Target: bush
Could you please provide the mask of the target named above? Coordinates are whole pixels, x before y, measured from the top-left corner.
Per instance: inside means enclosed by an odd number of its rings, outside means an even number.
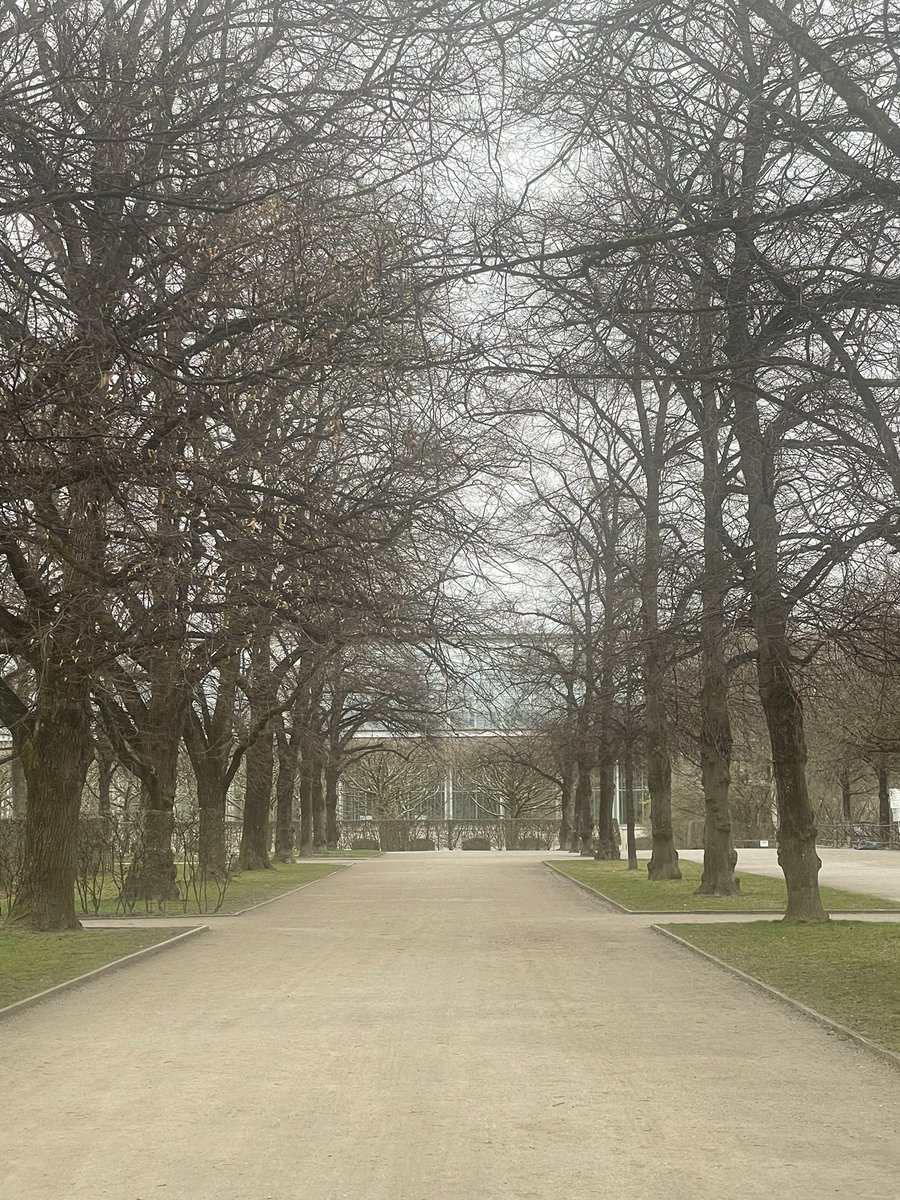
[[[380,845],[377,839],[373,838],[355,838],[351,840],[350,847],[351,850],[380,850]]]

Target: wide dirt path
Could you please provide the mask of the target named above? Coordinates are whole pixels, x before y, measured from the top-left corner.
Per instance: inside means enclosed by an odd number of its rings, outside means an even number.
[[[527,856],[399,855],[365,862],[237,920],[219,922],[211,933],[179,949],[92,983],[1,1024],[0,1195],[16,1200],[568,1200],[867,1197],[894,1200],[900,1192],[900,1073],[652,934],[643,922],[611,913]]]

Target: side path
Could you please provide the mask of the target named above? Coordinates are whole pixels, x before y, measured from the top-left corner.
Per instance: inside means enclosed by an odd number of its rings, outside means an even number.
[[[846,848],[836,849],[818,847],[818,853],[821,860],[820,883],[832,887],[900,900],[900,851],[863,851]],[[763,849],[741,849],[738,853],[738,873],[745,872],[782,877],[775,848]],[[680,856],[698,863],[704,858],[702,850],[679,851]]]
[[[107,977],[11,1019],[0,1028],[2,1195],[21,1200],[450,1200],[718,1199],[724,1195],[801,1200],[858,1195],[874,1200],[895,1200],[900,1166],[895,1114],[900,1110],[900,1073],[655,936],[642,924],[610,912],[533,861],[510,855],[398,855],[361,863],[141,966]]]

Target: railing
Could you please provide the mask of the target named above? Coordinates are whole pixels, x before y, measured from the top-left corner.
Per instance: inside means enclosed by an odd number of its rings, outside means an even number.
[[[385,851],[450,850],[550,850],[558,848],[559,821],[551,819],[441,820],[372,820],[342,821],[339,825],[339,849],[379,849]]]
[[[819,822],[817,844],[823,847],[845,847],[857,849],[883,849],[900,850],[900,831],[896,822],[886,825],[875,822]]]

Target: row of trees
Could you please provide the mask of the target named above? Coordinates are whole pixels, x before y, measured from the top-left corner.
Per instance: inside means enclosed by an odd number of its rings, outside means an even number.
[[[134,869],[133,889],[155,895],[171,884],[171,813],[180,746],[189,751],[204,827],[204,855],[216,862],[226,790],[242,760],[246,779],[243,865],[262,866],[276,756],[279,854],[288,855],[292,784],[299,775],[304,845],[327,844],[340,748],[373,709],[407,729],[434,705],[411,662],[428,642],[472,642],[472,600],[502,589],[485,628],[515,637],[529,723],[542,719],[552,747],[544,764],[582,849],[611,854],[613,766],[644,763],[652,810],[651,880],[678,876],[671,812],[672,756],[688,742],[700,766],[706,814],[704,892],[736,889],[729,798],[735,724],[751,722],[739,682],[752,666],[771,753],[789,918],[821,921],[815,817],[807,780],[804,702],[839,710],[846,681],[879,701],[864,756],[891,754],[894,729],[883,686],[896,659],[894,554],[900,510],[897,391],[897,67],[890,11],[874,0],[838,12],[823,0],[613,1],[590,14],[570,3],[409,5],[273,3],[26,0],[0,43],[0,374],[2,398],[0,721],[11,731],[27,784],[26,867],[11,919],[40,928],[70,927],[75,830],[89,761],[116,758],[140,783],[148,851]],[[601,818],[595,847],[588,800],[597,776]]]
[[[562,695],[574,669],[579,681],[572,715],[586,756],[593,754],[603,780],[613,755],[603,739],[617,726],[627,746],[632,672],[639,669],[642,735],[653,821],[652,880],[678,876],[670,813],[674,707],[687,676],[694,681],[697,740],[707,815],[704,890],[727,892],[735,887],[728,800],[732,749],[730,683],[745,661],[755,662],[778,803],[778,851],[788,888],[788,918],[825,920],[818,892],[815,814],[809,797],[803,699],[826,677],[822,647],[830,654],[832,702],[861,674],[870,693],[896,662],[894,572],[900,476],[897,442],[897,154],[900,149],[895,28],[885,6],[873,2],[844,9],[809,0],[783,8],[766,0],[710,0],[706,3],[612,3],[589,21],[569,7],[552,18],[556,36],[519,62],[516,130],[553,130],[554,155],[522,190],[510,189],[481,227],[484,264],[505,280],[499,302],[484,312],[504,337],[499,357],[513,363],[523,383],[509,402],[545,448],[520,499],[518,532],[537,538],[533,560],[549,563],[554,604],[533,593],[533,610],[566,633],[576,657],[552,665]]]
[[[404,646],[432,635],[457,554],[480,533],[462,500],[495,451],[489,427],[466,418],[476,387],[451,369],[447,351],[456,336],[429,258],[447,238],[433,196],[456,162],[453,139],[470,131],[464,97],[477,83],[469,51],[495,36],[489,14],[451,3],[435,21],[428,6],[308,5],[301,0],[29,2],[9,7],[0,46],[0,381],[3,431],[0,474],[0,713],[27,781],[25,864],[10,920],[39,929],[73,928],[72,884],[79,810],[89,763],[119,761],[140,782],[145,851],[133,867],[132,892],[159,898],[174,886],[171,826],[179,753],[185,744],[196,778],[205,861],[221,862],[225,794],[241,760],[246,778],[243,866],[265,866],[274,756],[280,760],[279,854],[289,854],[290,808],[298,761],[303,762],[304,842],[322,844],[335,782],[322,766],[366,710],[422,707],[403,665]],[[435,109],[439,99],[454,121],[444,129]]]

